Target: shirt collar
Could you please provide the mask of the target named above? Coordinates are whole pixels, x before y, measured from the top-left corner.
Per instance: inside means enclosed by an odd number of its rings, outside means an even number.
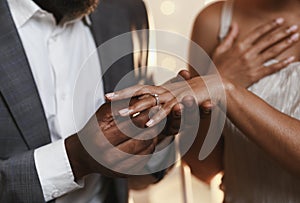
[[[19,28],[23,26],[28,20],[38,12],[44,13],[48,13],[48,12],[42,9],[32,0],[8,0],[8,2],[16,27]],[[89,16],[84,16],[84,17],[70,21],[66,22],[66,24],[72,23],[82,19],[85,24],[86,25],[90,27],[91,25],[92,24],[90,19]]]
[[[18,28],[24,25],[37,11],[41,11],[44,12],[40,7],[31,0],[8,0],[8,3],[17,28]]]

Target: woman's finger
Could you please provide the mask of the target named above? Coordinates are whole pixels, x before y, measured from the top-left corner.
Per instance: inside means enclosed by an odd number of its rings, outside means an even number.
[[[170,113],[172,109],[176,104],[181,102],[184,98],[188,97],[192,97],[193,98],[200,104],[209,99],[207,92],[206,86],[203,83],[203,78],[199,77],[196,78],[192,79],[191,79],[188,84],[190,84],[188,86],[184,86],[184,88],[182,88],[173,92],[165,93],[168,94],[172,94],[174,97],[174,99],[170,100],[164,104],[160,110],[146,123],[146,126],[151,127],[157,124],[161,121]],[[215,82],[215,76],[211,76],[205,80],[207,85],[212,84],[212,82]]]
[[[278,30],[279,31],[273,32],[271,33],[261,39],[253,46],[249,52],[250,53],[255,54],[256,57],[258,54],[271,47],[273,47],[279,44],[280,45],[282,45],[282,40],[292,35],[294,39],[296,34],[297,35],[299,39],[299,33],[297,33],[298,27],[297,25],[294,25],[287,28]],[[269,52],[274,50],[273,56],[274,55],[276,56],[280,53],[275,49],[269,49]],[[289,40],[287,41],[292,43],[286,43],[289,45],[296,41],[294,40]],[[295,35],[292,34],[296,33]],[[285,42],[284,45],[286,44]]]
[[[202,105],[201,103],[201,107],[202,113],[207,114],[205,115],[211,114],[211,111],[214,106],[212,102],[213,101],[208,100],[210,101],[205,101]]]
[[[129,98],[137,96],[139,96],[147,94],[161,94],[166,91],[164,88],[156,86],[142,85],[136,85],[122,90],[106,94],[106,98],[111,101],[115,101]]]
[[[262,69],[258,72],[259,74],[257,80],[257,81],[267,76],[275,73],[285,68],[290,64],[295,61],[296,58],[293,56],[286,58],[277,63],[274,64],[266,67],[262,67]]]
[[[214,55],[218,55],[222,54],[230,49],[233,45],[238,36],[239,32],[238,24],[237,23],[233,23],[231,27],[231,29],[229,33],[226,37],[216,49]]]
[[[276,57],[284,51],[292,46],[297,42],[299,41],[299,37],[300,37],[299,33],[295,33],[287,39],[284,40],[278,43],[265,51],[260,55],[259,60],[262,60],[260,61],[265,62]]]
[[[120,97],[128,98],[132,97],[132,92],[135,92],[141,89],[144,86],[138,85],[137,85],[127,88],[124,89],[119,91],[108,93],[104,96],[109,100],[111,101],[115,101],[119,99],[117,98]],[[119,96],[120,95],[122,96]]]
[[[148,96],[143,96],[143,98],[139,101],[131,105],[127,108],[120,110],[119,113],[122,116],[127,116],[135,114],[151,108],[155,106],[157,106],[157,101],[155,97],[151,95],[146,95]],[[169,101],[173,100],[174,97],[172,93],[168,92],[164,92],[166,93],[159,95],[158,94],[159,104],[163,104]]]
[[[269,22],[258,27],[248,34],[248,36],[241,42],[240,43],[238,47],[239,47],[240,51],[245,51],[251,47],[257,40],[266,34],[270,32],[275,29],[279,28],[284,22],[284,19],[282,18],[278,18],[275,20],[273,20]]]
[[[181,70],[178,74],[178,76],[176,76],[185,80],[187,80],[191,79],[191,75],[190,71],[186,70]]]
[[[165,118],[169,115],[173,108],[178,102],[176,99],[174,99],[169,102],[165,103],[159,110],[146,124],[147,127],[152,127],[159,123]]]
[[[127,108],[120,110],[119,113],[122,116],[127,116],[132,115],[150,108],[154,106],[155,106],[156,102],[155,98],[149,95],[148,97],[142,97],[144,98],[140,100]]]

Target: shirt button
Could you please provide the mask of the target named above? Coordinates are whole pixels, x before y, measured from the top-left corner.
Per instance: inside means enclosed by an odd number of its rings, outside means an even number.
[[[39,16],[41,17],[45,17],[46,15],[46,13],[44,12],[39,12]]]
[[[57,35],[53,36],[50,38],[50,42],[52,42],[52,43],[57,41],[57,36],[55,36]]]
[[[66,94],[62,94],[61,97],[61,98],[63,101],[66,100]]]
[[[59,195],[59,191],[54,191],[52,194],[52,198],[56,198],[59,197],[60,193]]]

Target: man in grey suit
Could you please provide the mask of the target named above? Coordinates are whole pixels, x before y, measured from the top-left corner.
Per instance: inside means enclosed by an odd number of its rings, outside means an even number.
[[[121,0],[102,1],[99,6],[97,0],[21,0],[0,0],[0,156],[0,202],[26,202],[30,203],[51,201],[64,202],[128,202],[128,184],[127,179],[116,179],[124,176],[108,169],[97,162],[86,152],[73,128],[66,126],[71,118],[68,114],[69,102],[68,81],[72,83],[72,70],[80,67],[80,59],[84,60],[94,49],[110,39],[123,33],[131,31],[133,27],[139,29],[148,28],[146,10],[142,1],[134,0],[128,2]],[[146,141],[124,138],[124,134],[114,125],[107,121],[106,115],[110,113],[108,104],[101,107],[96,113],[100,126],[106,126],[104,134],[108,141],[115,141],[115,145],[133,154],[148,154],[152,153],[157,143],[156,138]],[[104,87],[103,93],[112,91],[121,78],[134,68],[133,55],[129,54],[116,62],[104,75],[103,79]],[[141,183],[141,188],[162,178],[164,171],[156,174],[142,177],[128,177],[134,181]],[[145,113],[134,120],[141,125],[145,121]],[[134,167],[138,164],[125,159],[128,167]],[[178,115],[174,117],[169,127],[178,123]],[[138,79],[132,77],[127,85],[134,85]],[[95,59],[94,63],[95,67],[101,67],[101,63]],[[110,155],[108,161],[113,161],[117,157]],[[137,12],[139,16],[138,21],[134,21]],[[59,54],[68,48],[66,54]],[[146,61],[138,60],[144,65]],[[147,40],[139,43],[147,44]],[[131,129],[125,125],[129,133]],[[100,97],[100,103],[105,101]],[[86,16],[94,11],[88,18]]]

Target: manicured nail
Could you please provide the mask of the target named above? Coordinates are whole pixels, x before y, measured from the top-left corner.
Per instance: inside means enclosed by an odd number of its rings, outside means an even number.
[[[276,24],[280,25],[283,24],[284,20],[285,19],[281,17],[279,18],[278,18],[275,20]]]
[[[132,118],[134,118],[140,115],[140,112],[138,112],[134,114],[133,113]]]
[[[150,119],[146,124],[147,127],[152,127],[153,123],[154,125],[154,120],[152,119]]]
[[[105,95],[107,97],[105,98],[112,99],[115,97],[115,93],[109,93]]]
[[[298,31],[298,25],[294,25],[290,27],[285,31],[289,34],[296,31],[297,29]]]
[[[292,56],[288,58],[284,61],[284,64],[288,64],[294,61],[295,60],[295,56]]]
[[[293,34],[290,38],[290,42],[295,42],[299,40],[300,34],[298,33]]]
[[[133,111],[128,109],[130,108],[126,108],[121,110],[120,109],[119,114],[122,116],[129,116],[132,112]]]

